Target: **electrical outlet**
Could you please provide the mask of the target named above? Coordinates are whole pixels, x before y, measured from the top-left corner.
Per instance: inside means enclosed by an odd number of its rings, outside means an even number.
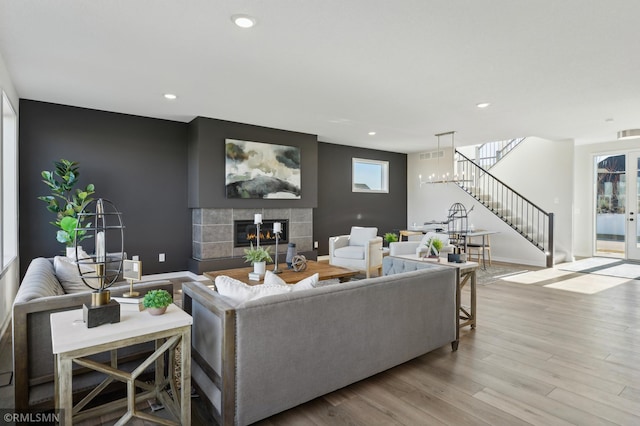
[[[314,241],[314,248],[317,249],[318,247],[318,241]]]
[[[165,262],[165,253],[160,253],[159,256],[159,262]]]

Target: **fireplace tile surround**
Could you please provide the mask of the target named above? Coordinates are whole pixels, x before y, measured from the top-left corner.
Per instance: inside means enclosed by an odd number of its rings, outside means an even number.
[[[298,252],[313,251],[313,208],[249,209],[242,209],[228,208],[224,209],[204,208],[193,208],[192,213],[192,258],[201,261],[205,260],[231,258],[241,258],[245,252],[243,247],[234,247],[234,220],[253,220],[255,213],[261,213],[264,220],[287,219],[289,224],[288,235],[288,241],[296,244]],[[278,252],[282,254],[286,253],[287,245],[283,244],[278,247]],[[272,253],[276,246],[272,246]]]

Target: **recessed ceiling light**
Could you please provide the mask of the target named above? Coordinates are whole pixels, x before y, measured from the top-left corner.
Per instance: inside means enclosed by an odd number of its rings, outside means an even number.
[[[166,93],[165,92],[164,97],[169,100],[173,100],[177,99],[177,96],[174,94],[170,93]]]
[[[247,15],[241,14],[236,14],[231,17],[231,18],[235,25],[236,25],[241,28],[249,28],[253,27],[256,23],[256,19],[252,17]]]
[[[371,131],[367,133],[369,134],[368,135],[372,136],[376,135],[376,132],[375,131]]]
[[[489,104],[491,103],[485,102],[481,102],[483,103],[478,103],[476,106],[479,108],[486,108],[491,105]]]

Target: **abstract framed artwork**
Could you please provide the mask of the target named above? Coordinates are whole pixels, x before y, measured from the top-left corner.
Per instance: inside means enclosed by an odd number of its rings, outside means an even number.
[[[298,147],[230,139],[226,139],[225,148],[226,198],[273,199],[301,199],[300,151]]]

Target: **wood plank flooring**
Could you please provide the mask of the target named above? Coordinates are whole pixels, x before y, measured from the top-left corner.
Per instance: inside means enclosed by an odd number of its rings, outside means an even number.
[[[640,425],[640,281],[629,281],[595,294],[584,294],[544,287],[561,277],[530,284],[506,282],[478,286],[478,328],[473,331],[467,327],[462,330],[459,351],[451,352],[449,345],[397,367],[259,422],[261,426],[288,425],[332,426],[343,425]],[[193,402],[192,425],[212,425],[197,398]],[[147,425],[151,423],[134,420],[131,425]],[[113,420],[102,418],[102,424],[113,424]],[[570,274],[573,280],[581,274]]]
[[[279,425],[564,425],[640,425],[640,281],[631,281],[592,295],[543,287],[559,278],[527,285],[503,282],[478,287],[478,326],[476,330],[463,329],[458,352],[451,352],[449,347],[444,347],[383,373],[259,422],[262,426]]]

